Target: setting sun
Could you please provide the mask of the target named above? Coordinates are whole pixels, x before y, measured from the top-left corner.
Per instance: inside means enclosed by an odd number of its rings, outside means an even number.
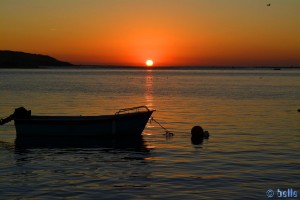
[[[151,60],[147,60],[146,62],[146,66],[153,66],[153,61]]]

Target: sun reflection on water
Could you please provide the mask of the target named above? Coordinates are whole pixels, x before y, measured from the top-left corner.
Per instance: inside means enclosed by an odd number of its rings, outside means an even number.
[[[146,101],[146,105],[149,109],[153,109],[153,100],[154,102],[153,93],[153,76],[152,71],[153,70],[149,69],[148,68],[147,73],[145,77],[145,89],[144,96]]]

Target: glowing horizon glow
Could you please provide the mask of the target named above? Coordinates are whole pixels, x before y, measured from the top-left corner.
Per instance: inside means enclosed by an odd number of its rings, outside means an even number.
[[[61,2],[32,0],[21,1],[1,0],[0,13],[1,18],[0,37],[1,50],[9,50],[48,55],[57,59],[81,65],[108,65],[131,66],[145,66],[146,59],[151,59],[155,61],[154,65],[165,66],[300,66],[300,28],[299,24],[300,14],[299,10],[300,0],[273,0],[270,7],[260,0],[245,1],[235,0],[221,0],[216,3],[210,0],[186,0],[142,1],[119,1],[115,0],[107,1],[76,1],[66,0]]]
[[[153,66],[154,63],[153,60],[150,59],[146,61],[146,66],[150,67]]]

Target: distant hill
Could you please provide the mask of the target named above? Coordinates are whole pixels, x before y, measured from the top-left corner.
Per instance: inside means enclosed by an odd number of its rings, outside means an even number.
[[[21,52],[12,51],[4,50],[0,50],[0,68],[37,68],[43,66],[73,66],[73,64],[66,62],[60,61],[52,57],[45,55],[33,54]]]

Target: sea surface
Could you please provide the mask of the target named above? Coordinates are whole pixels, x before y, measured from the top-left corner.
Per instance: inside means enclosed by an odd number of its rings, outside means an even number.
[[[113,114],[120,109],[143,105],[156,110],[152,116],[175,136],[166,136],[164,130],[156,123],[148,123],[140,141],[121,141],[117,140],[101,141],[65,141],[19,147],[15,141],[16,135],[13,122],[0,127],[0,199],[276,199],[288,192],[294,195],[292,199],[300,199],[300,111],[300,69],[284,69],[280,70],[264,69],[167,70],[147,69],[0,69],[0,117],[4,118],[13,113],[15,108],[23,106],[36,115],[90,115]],[[191,139],[191,127],[199,125],[210,133],[210,137],[201,144],[192,144]]]

